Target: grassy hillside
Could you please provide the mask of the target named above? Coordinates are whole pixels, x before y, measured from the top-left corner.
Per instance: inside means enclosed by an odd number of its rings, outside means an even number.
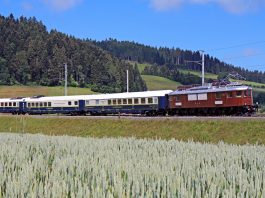
[[[0,98],[6,98],[4,97],[11,98],[9,97],[28,96],[38,95],[53,96],[59,96],[64,95],[64,87],[53,87],[33,86],[0,86]],[[68,95],[85,95],[95,93],[90,90],[91,89],[85,88],[80,88],[68,87]]]
[[[181,85],[180,83],[170,80],[166,78],[156,76],[148,75],[142,75],[143,80],[145,81],[147,86],[148,90],[168,90],[166,89],[176,90],[177,87]]]
[[[99,118],[77,118],[73,119],[69,118],[52,117],[48,118],[34,118],[26,116],[2,116],[0,119],[0,132],[15,132],[36,133],[41,133],[49,135],[66,135],[88,137],[134,137],[138,138],[167,139],[174,139],[186,141],[191,140],[202,142],[208,142],[217,143],[221,141],[234,144],[256,143],[265,144],[265,124],[264,119],[257,120],[251,119],[247,119],[239,120],[235,118],[219,119],[220,120],[210,119],[199,119],[195,120],[185,119],[160,119],[147,119],[143,120],[120,118],[122,119],[114,118],[103,119]]]

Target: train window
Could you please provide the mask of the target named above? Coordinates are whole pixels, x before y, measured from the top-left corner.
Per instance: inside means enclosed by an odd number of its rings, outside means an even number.
[[[108,100],[108,105],[111,105],[111,100]]]
[[[7,108],[8,105],[6,101],[5,105]]]
[[[68,101],[68,105],[71,106],[72,105],[71,101]]]
[[[245,97],[250,96],[251,96],[251,90],[246,90],[245,92],[244,90],[244,95]]]
[[[145,98],[141,98],[141,104],[145,104]]]
[[[180,96],[178,94],[176,97],[175,95],[175,100],[178,101],[180,101]]]
[[[12,105],[12,102],[9,102],[9,107],[13,106]]]
[[[139,104],[139,99],[137,98],[134,99],[134,104]]]
[[[96,105],[99,105],[99,100],[96,100]]]
[[[227,97],[230,98],[234,97],[233,96],[233,91],[232,93],[231,91],[227,93]]]
[[[36,107],[38,107],[40,105],[37,103],[35,103]]]
[[[222,97],[222,93],[221,92],[217,92],[216,95],[216,99],[221,99]]]
[[[51,102],[48,102],[48,106],[51,107]]]
[[[77,105],[78,105],[78,101],[75,101],[74,104]]]
[[[31,103],[29,103],[27,104],[29,108],[31,107]]]
[[[132,99],[128,99],[128,104],[132,104]]]
[[[2,108],[4,105],[4,103],[1,103]]]
[[[156,98],[153,99],[155,105],[156,104],[158,103],[158,99]]]
[[[116,99],[114,99],[112,101],[114,106],[115,104],[116,106]]]
[[[90,104],[89,100],[86,100],[86,105],[88,106]]]
[[[123,104],[127,104],[127,99],[123,99]]]
[[[153,98],[148,98],[148,103],[151,104],[153,103]]]
[[[30,105],[33,107],[36,105],[33,103]]]
[[[118,103],[119,105],[123,102],[122,101],[121,99],[118,99]]]
[[[13,106],[15,107],[16,106],[16,102],[13,102]]]
[[[47,102],[44,102],[44,106],[47,107]]]
[[[43,103],[41,101],[40,103],[40,107],[43,107]]]
[[[236,93],[236,97],[242,97],[242,91],[237,91]]]

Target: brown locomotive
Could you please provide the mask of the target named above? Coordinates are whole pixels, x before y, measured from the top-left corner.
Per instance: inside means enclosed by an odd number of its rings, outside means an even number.
[[[193,87],[189,86],[188,88],[182,87],[175,91],[169,94],[169,114],[172,115],[236,115],[253,114],[256,110],[255,105],[253,105],[252,88],[248,86],[246,86],[236,83],[232,83],[227,85],[220,85],[214,86],[210,84],[206,86],[197,86]]]

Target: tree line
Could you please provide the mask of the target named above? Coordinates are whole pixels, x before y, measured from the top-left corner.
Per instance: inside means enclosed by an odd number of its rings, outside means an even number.
[[[97,45],[117,57],[126,60],[135,61],[141,63],[149,63],[153,65],[161,66],[165,66],[172,70],[172,68],[176,70],[180,69],[184,69],[196,71],[201,71],[201,66],[195,63],[186,61],[201,61],[201,56],[199,51],[183,50],[176,48],[172,48],[162,47],[158,48],[145,45],[134,42],[124,41],[119,41],[110,38],[104,41],[92,41]],[[216,74],[234,72],[236,72],[250,81],[261,83],[265,83],[265,73],[257,70],[253,71],[243,68],[234,66],[226,63],[216,58],[206,54],[205,57],[205,72]]]
[[[146,86],[140,75],[138,68],[126,62],[115,57],[108,52],[103,50],[89,41],[76,38],[54,30],[48,31],[41,21],[37,21],[35,17],[29,18],[21,17],[16,20],[12,14],[8,17],[0,16],[0,84],[5,85],[12,85],[17,84],[30,85],[34,84],[48,86],[56,86],[64,83],[64,63],[68,64],[68,83],[72,86],[87,87],[91,87],[93,91],[105,92],[121,92],[126,91],[126,70],[129,70],[130,91],[135,91],[146,90]]]

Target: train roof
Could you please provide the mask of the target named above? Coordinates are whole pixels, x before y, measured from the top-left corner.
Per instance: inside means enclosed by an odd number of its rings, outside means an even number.
[[[165,95],[170,93],[174,91],[170,90],[160,90],[158,91],[153,91],[137,92],[121,93],[103,94],[85,95],[67,96],[60,96],[48,97],[30,98],[26,98],[25,101],[38,101],[57,100],[82,100],[103,99],[128,98],[132,98],[151,97],[156,97],[165,96]]]
[[[170,95],[176,95],[189,94],[206,93],[220,92],[235,91],[241,91],[245,90],[252,89],[251,87],[243,85],[237,84],[230,84],[232,85],[220,86],[213,86],[209,85],[207,86],[203,86],[195,87],[184,90],[177,90],[169,94]]]

